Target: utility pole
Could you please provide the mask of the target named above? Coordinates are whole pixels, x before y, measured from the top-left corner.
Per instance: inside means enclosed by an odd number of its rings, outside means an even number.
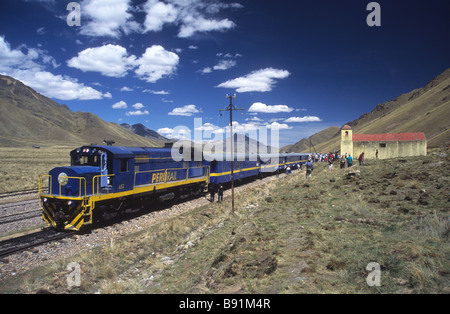
[[[233,104],[231,99],[236,98],[236,93],[232,96],[231,96],[227,94],[226,96],[230,101],[230,102],[229,106],[224,109],[218,110],[221,111],[229,111],[230,113],[230,130],[231,150],[231,180],[232,200],[232,212],[234,212],[234,142],[232,118],[232,114],[234,110],[245,110],[242,108],[236,108]]]

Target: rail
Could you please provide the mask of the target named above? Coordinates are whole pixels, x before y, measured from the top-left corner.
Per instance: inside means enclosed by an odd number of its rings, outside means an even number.
[[[77,194],[72,194],[71,198],[81,198],[86,196],[87,186],[85,177],[73,177],[67,176],[63,178],[68,180],[63,184],[58,180],[58,191],[56,196],[63,197],[67,197],[66,195],[62,195],[62,187],[67,185],[70,187],[78,187]],[[39,180],[39,194],[40,196],[44,195],[55,196],[53,193],[53,184],[51,175],[40,175]],[[42,190],[46,188],[43,185],[43,179],[48,178],[48,187],[47,194]],[[78,181],[79,182],[74,184],[73,181]]]
[[[43,194],[51,195],[52,193],[52,179],[51,175],[40,175],[39,178],[38,187],[38,191],[39,195],[45,195]],[[48,184],[47,186],[43,186],[43,182],[42,182],[44,178],[48,178]],[[48,188],[47,193],[45,193],[44,194],[43,189]]]
[[[106,175],[98,175],[93,177],[92,186],[92,195],[94,196],[98,196],[100,193],[100,186],[101,178],[106,177],[108,178],[108,183],[109,182],[113,182],[111,180],[112,177],[114,177],[114,174],[108,174]],[[112,188],[109,183],[108,184],[108,188],[105,190],[111,190]]]

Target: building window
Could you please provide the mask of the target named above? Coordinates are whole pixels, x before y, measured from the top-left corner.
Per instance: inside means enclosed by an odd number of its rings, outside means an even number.
[[[386,143],[380,143],[379,146],[381,148],[385,148],[386,147]]]
[[[345,131],[345,135],[347,138],[348,134],[348,131]]]

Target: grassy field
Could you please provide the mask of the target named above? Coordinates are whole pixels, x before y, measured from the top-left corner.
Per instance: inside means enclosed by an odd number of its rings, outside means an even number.
[[[205,206],[120,240],[112,239],[109,245],[36,269],[4,284],[6,291],[31,293],[43,289],[58,293],[313,293],[450,293],[449,200],[449,157],[434,155],[418,158],[404,158],[381,161],[369,161],[366,167],[353,166],[354,174],[348,174],[347,169],[335,169],[330,172],[325,164],[318,165],[311,179],[306,180],[304,172],[296,172],[238,195],[235,213],[231,212],[229,197],[224,203]],[[68,288],[66,281],[66,265],[74,260],[82,266],[81,287]],[[370,272],[366,267],[372,261],[380,266],[380,286],[369,286],[366,280]]]
[[[59,166],[65,166],[70,165],[70,151],[76,147],[44,147],[37,149],[30,147],[18,148],[0,147],[0,173],[1,177],[0,184],[0,193],[5,192],[15,191],[38,188],[38,179],[40,174],[47,174],[53,168]]]

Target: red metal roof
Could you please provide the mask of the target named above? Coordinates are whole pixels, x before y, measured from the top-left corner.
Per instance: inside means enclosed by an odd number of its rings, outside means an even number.
[[[353,134],[352,140],[357,142],[360,141],[426,141],[426,137],[424,133],[423,132],[419,132],[417,133],[403,133],[381,134]]]

